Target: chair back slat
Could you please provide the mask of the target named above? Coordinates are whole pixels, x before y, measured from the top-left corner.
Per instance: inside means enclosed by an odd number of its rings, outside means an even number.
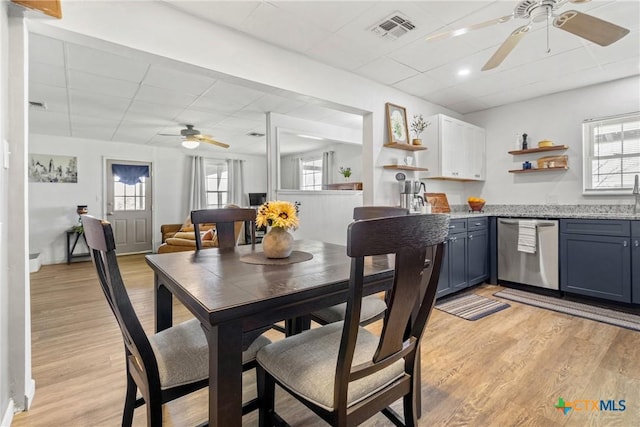
[[[236,245],[242,222],[250,222],[252,245],[255,245],[255,232],[256,210],[253,208],[246,208],[226,207],[228,208],[195,210],[191,212],[191,220],[194,226],[197,250],[202,250],[202,242],[199,225],[202,224],[215,223],[217,239],[219,248],[230,248]]]
[[[156,359],[146,334],[136,314],[121,276],[115,251],[116,247],[112,228],[110,223],[85,214],[83,218],[83,226],[86,239],[101,287],[120,328],[128,354],[133,354],[143,369],[147,371],[149,384],[160,384]]]
[[[364,206],[360,207],[355,207],[353,213],[353,220],[361,220],[394,216],[403,216],[409,214],[409,209],[399,207],[391,206]]]
[[[351,366],[359,322],[364,270],[364,257],[368,256],[393,254],[395,258],[395,270],[392,288],[389,292],[388,307],[385,317],[379,344],[370,364],[365,367],[367,373],[389,366],[389,360],[398,359],[407,355],[407,347],[411,353],[415,351],[434,303],[442,256],[442,245],[448,233],[449,216],[439,214],[426,214],[389,217],[356,221],[349,225],[348,232],[347,254],[352,258],[352,265],[346,315],[338,361],[334,394],[336,398],[347,391],[349,379],[359,378],[363,375],[351,376]],[[420,301],[421,287],[424,271],[424,263],[427,247],[436,247],[431,274],[423,297]],[[416,311],[416,303],[420,307]]]

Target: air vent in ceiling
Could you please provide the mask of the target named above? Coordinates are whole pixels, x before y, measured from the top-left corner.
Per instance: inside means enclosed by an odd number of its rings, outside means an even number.
[[[395,40],[404,35],[415,28],[415,25],[404,15],[398,11],[379,22],[370,29],[372,32],[380,37]]]
[[[47,107],[46,103],[42,102],[33,101],[29,101],[29,106],[35,109],[41,109],[46,110],[47,108]]]
[[[265,135],[264,133],[254,132],[250,132],[246,134],[249,136],[256,137],[264,137]]]

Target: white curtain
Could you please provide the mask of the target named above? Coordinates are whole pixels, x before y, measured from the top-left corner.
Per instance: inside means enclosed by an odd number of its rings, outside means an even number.
[[[206,172],[205,159],[200,156],[192,156],[191,178],[189,192],[189,210],[205,209],[207,207],[206,180]]]
[[[302,164],[302,158],[298,157],[292,159],[293,164],[292,171],[292,180],[291,185],[292,183],[291,189],[301,189]]]
[[[241,206],[248,206],[248,202],[245,203],[244,198],[244,194],[243,165],[244,161],[235,159],[227,159],[228,179],[228,198],[227,203],[234,204]]]
[[[323,152],[322,159],[322,184],[324,189],[326,185],[332,183],[333,161],[333,157],[334,151]]]

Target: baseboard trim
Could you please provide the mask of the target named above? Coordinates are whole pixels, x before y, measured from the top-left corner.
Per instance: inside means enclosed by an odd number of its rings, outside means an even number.
[[[12,399],[9,399],[9,400],[8,404],[1,421],[0,422],[0,426],[3,427],[10,427],[13,419],[15,407],[14,408],[14,403]]]
[[[31,405],[32,404],[36,389],[35,384],[35,380],[31,379],[31,380],[28,384],[28,388],[25,392],[25,410],[29,410]]]

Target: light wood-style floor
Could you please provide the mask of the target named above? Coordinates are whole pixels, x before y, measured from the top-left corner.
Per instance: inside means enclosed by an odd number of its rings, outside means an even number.
[[[422,346],[422,385],[423,415],[420,426],[640,426],[640,333],[515,303],[509,308],[472,323],[434,309]],[[124,352],[120,332],[99,288],[90,261],[71,264],[46,266],[31,276],[32,312],[32,360],[36,394],[30,411],[16,415],[12,426],[120,426],[125,387]],[[121,269],[136,310],[148,332],[153,330],[152,274],[141,255],[119,257]],[[165,426],[197,425],[207,419],[207,394],[204,390],[192,396],[172,402],[165,407]],[[560,396],[566,400],[626,400],[626,411],[620,412],[571,411],[567,416],[553,407]],[[324,424],[305,408],[284,394],[278,395],[277,408],[293,426],[320,426]],[[475,293],[490,296],[501,287],[486,285],[476,289]],[[176,302],[175,321],[186,320],[190,314]],[[145,426],[145,407],[136,410],[134,425]],[[388,426],[388,422],[382,415],[366,422],[366,426]],[[243,424],[247,426],[257,425],[255,413],[245,416]],[[255,390],[253,378],[247,378],[245,392],[251,394]],[[279,339],[280,335],[273,331],[271,339]]]

